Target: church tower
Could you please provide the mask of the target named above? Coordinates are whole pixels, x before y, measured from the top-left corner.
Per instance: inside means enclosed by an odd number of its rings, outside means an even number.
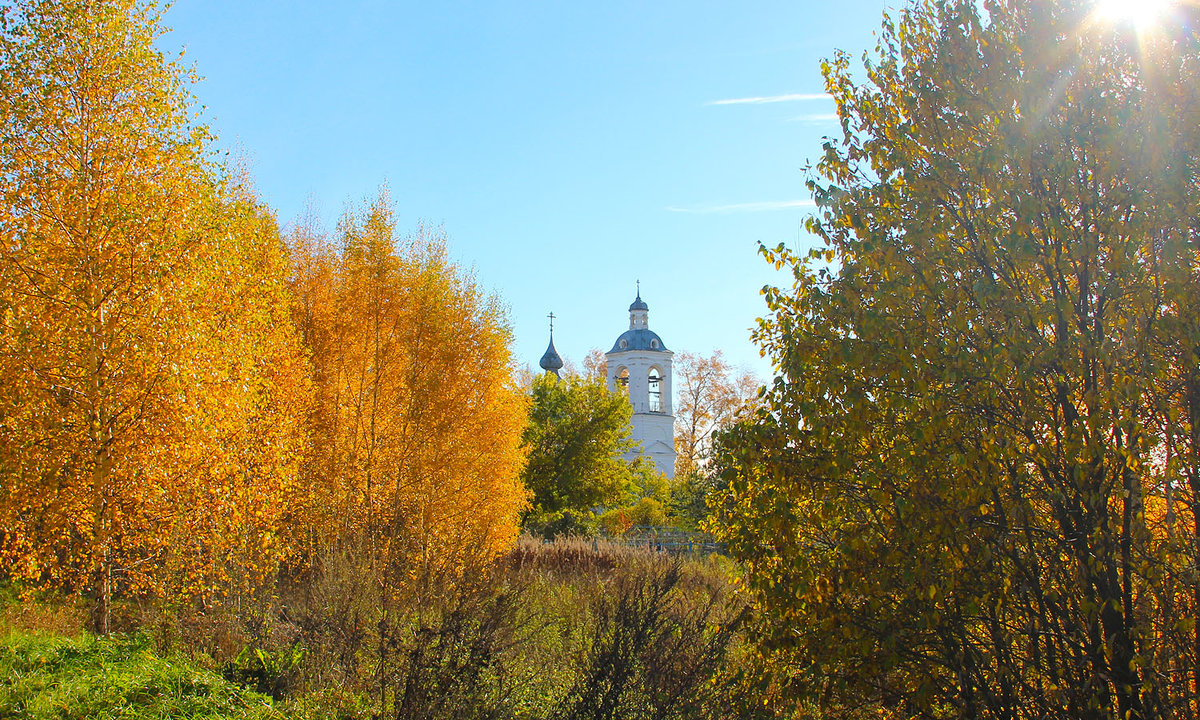
[[[640,298],[640,283],[637,296],[629,308],[630,318],[629,329],[618,337],[612,349],[606,354],[608,388],[626,393],[633,408],[633,438],[641,447],[630,452],[625,459],[632,459],[641,453],[653,460],[658,470],[673,479],[676,454],[674,446],[674,421],[672,403],[672,352],[667,349],[659,336],[648,328],[648,305]]]

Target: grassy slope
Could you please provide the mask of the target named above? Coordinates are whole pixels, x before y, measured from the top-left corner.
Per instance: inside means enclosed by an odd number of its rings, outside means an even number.
[[[62,719],[85,718],[284,718],[265,697],[231,684],[211,671],[201,670],[185,659],[156,657],[143,641],[125,636],[102,640],[87,636],[74,639],[42,632],[12,631],[0,641],[0,718]]]

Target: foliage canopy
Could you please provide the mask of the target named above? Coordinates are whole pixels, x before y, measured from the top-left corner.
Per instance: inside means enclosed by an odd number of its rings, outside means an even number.
[[[626,500],[632,480],[629,464],[621,458],[622,454],[634,447],[631,432],[632,407],[624,396],[609,391],[603,379],[568,375],[561,379],[549,374],[542,374],[533,380],[529,422],[522,441],[528,450],[528,463],[524,472],[525,485],[531,490],[533,507],[546,514],[566,510],[589,511],[599,506],[612,506]]]
[[[1200,579],[1196,574],[1200,516],[1200,271],[1197,181],[1200,53],[1192,40],[1101,25],[1080,0],[919,1],[884,22],[876,58],[867,58],[865,81],[852,80],[849,57],[838,53],[823,68],[841,120],[842,138],[829,140],[810,185],[820,209],[809,226],[824,245],[804,258],[781,248],[764,252],[769,261],[795,271],[793,288],[766,290],[770,313],[756,333],[781,373],[767,392],[765,411],[727,437],[721,532],[747,571],[764,613],[765,645],[796,692],[832,710],[859,707],[864,700],[895,717],[1156,717],[1197,712]]]
[[[282,559],[292,568],[311,568],[336,539],[367,548],[390,592],[488,562],[513,542],[526,494],[520,483],[525,402],[512,377],[509,330],[500,304],[448,259],[443,234],[425,229],[399,239],[385,196],[366,212],[348,212],[339,225],[337,246],[300,231],[289,249],[272,214],[254,196],[243,177],[214,161],[210,135],[195,113],[190,71],[154,48],[162,29],[155,4],[138,0],[18,0],[0,7],[0,577],[84,595],[93,602],[95,631],[107,634],[112,600],[166,597],[171,604],[228,605],[246,612],[269,596]]]
[[[193,118],[188,71],[163,57],[152,45],[161,30],[155,9],[144,3],[23,0],[0,7],[0,318],[0,560],[17,577],[84,593],[96,601],[96,630],[107,631],[109,599],[119,593],[206,597],[255,585],[274,567],[274,528],[295,469],[306,398],[305,370],[288,317],[288,298],[282,282],[288,261],[272,218],[231,174],[211,162],[207,131]]]
[[[491,560],[516,538],[518,513],[528,501],[519,477],[525,456],[520,444],[527,406],[512,373],[509,329],[498,302],[448,259],[444,233],[423,227],[408,237],[398,236],[386,192],[371,205],[341,217],[336,244],[305,227],[293,234],[295,316],[313,367],[316,398],[308,424],[313,446],[302,473],[299,529],[313,531],[302,550],[310,557],[351,537],[365,543],[371,556],[395,574],[388,579],[393,589],[452,581],[477,562]]]

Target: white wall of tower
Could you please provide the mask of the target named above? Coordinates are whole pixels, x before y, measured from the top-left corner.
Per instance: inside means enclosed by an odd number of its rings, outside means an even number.
[[[627,393],[635,414],[656,414],[673,416],[672,352],[630,351],[628,352],[607,354],[608,372],[607,383],[610,390],[621,389],[620,379],[622,370],[628,371],[629,376]],[[651,411],[650,385],[649,381],[651,368],[657,369],[660,374],[660,398],[661,410],[656,412]]]

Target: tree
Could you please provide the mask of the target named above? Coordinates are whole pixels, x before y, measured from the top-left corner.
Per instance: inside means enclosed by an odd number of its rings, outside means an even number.
[[[589,512],[597,507],[619,505],[630,495],[632,478],[629,464],[622,459],[622,454],[633,448],[631,422],[632,408],[624,396],[608,391],[604,380],[568,375],[560,379],[544,374],[534,379],[529,423],[524,432],[523,441],[528,453],[528,462],[522,478],[532,494],[533,511],[540,513],[554,513],[566,510]]]
[[[810,186],[820,209],[809,227],[825,244],[804,258],[780,248],[764,252],[770,262],[794,270],[794,288],[768,290],[770,312],[756,336],[781,369],[754,421],[733,427],[721,463],[728,486],[718,531],[745,563],[763,614],[764,649],[794,692],[833,711],[867,703],[896,717],[1191,717],[1200,711],[1196,563],[1200,401],[1197,188],[1197,51],[1188,41],[1105,26],[1090,15],[1091,3],[1061,0],[917,2],[883,25],[877,59],[866,61],[866,82],[855,84],[843,53],[825,65],[826,84],[838,105],[843,137],[828,141]]]
[[[759,382],[750,372],[736,372],[725,361],[719,350],[707,357],[680,352],[675,363],[679,402],[676,409],[675,436],[676,461],[674,483],[670,499],[671,513],[676,524],[693,529],[701,525],[709,513],[708,499],[717,488],[717,478],[712,472],[711,460],[717,435],[750,411],[756,400]]]
[[[172,363],[180,374],[172,385],[186,397],[175,404],[170,423],[176,429],[171,443],[159,449],[155,463],[170,473],[152,481],[171,489],[171,511],[157,517],[167,542],[161,556],[161,591],[173,599],[197,597],[208,606],[224,597],[233,607],[244,607],[246,597],[273,587],[278,562],[287,553],[285,525],[298,501],[296,479],[309,442],[305,420],[311,404],[310,369],[291,321],[293,298],[286,287],[290,260],[273,215],[246,189],[245,182],[232,177],[225,182],[220,200],[207,206],[202,222],[208,228],[203,241],[192,248],[194,268],[187,278],[186,295],[192,314],[178,331],[184,334]]]
[[[679,402],[676,410],[675,445],[677,456],[675,474],[680,477],[697,474],[710,457],[714,432],[732,422],[740,411],[744,410],[755,397],[759,383],[751,373],[743,371],[735,374],[718,349],[709,358],[684,352],[676,356],[675,363]]]
[[[136,0],[18,0],[0,9],[0,316],[0,561],[11,576],[84,594],[93,599],[95,630],[106,633],[113,597],[161,593],[212,595],[232,570],[263,568],[257,549],[270,548],[260,518],[273,519],[296,445],[295,425],[285,419],[263,431],[250,425],[289,411],[289,392],[304,393],[286,322],[286,290],[282,284],[283,254],[271,220],[226,171],[210,163],[207,129],[196,122],[186,87],[191,74],[153,48],[161,28],[156,10]],[[218,340],[206,331],[220,327],[229,333]]]
[[[376,576],[385,580],[383,603],[403,593],[425,594],[457,581],[467,570],[490,561],[516,538],[518,513],[527,501],[519,475],[525,459],[520,443],[527,402],[513,380],[509,329],[500,306],[449,260],[443,233],[422,227],[406,238],[397,237],[389,198],[385,192],[366,210],[347,212],[339,222],[336,247],[305,227],[294,233],[296,319],[313,365],[316,401],[310,420],[313,447],[303,472],[302,486],[305,508],[295,522],[294,537],[309,559],[340,543],[362,542]]]
[[[607,359],[603,351],[597,348],[591,348],[583,361],[584,375],[591,379],[607,382]]]
[[[668,505],[673,501],[671,480],[658,470],[653,460],[643,456],[639,456],[629,463],[630,477],[629,489],[620,505],[610,506],[597,518],[599,527],[606,533],[612,535],[621,535],[636,527],[665,527],[675,518],[668,517]]]

